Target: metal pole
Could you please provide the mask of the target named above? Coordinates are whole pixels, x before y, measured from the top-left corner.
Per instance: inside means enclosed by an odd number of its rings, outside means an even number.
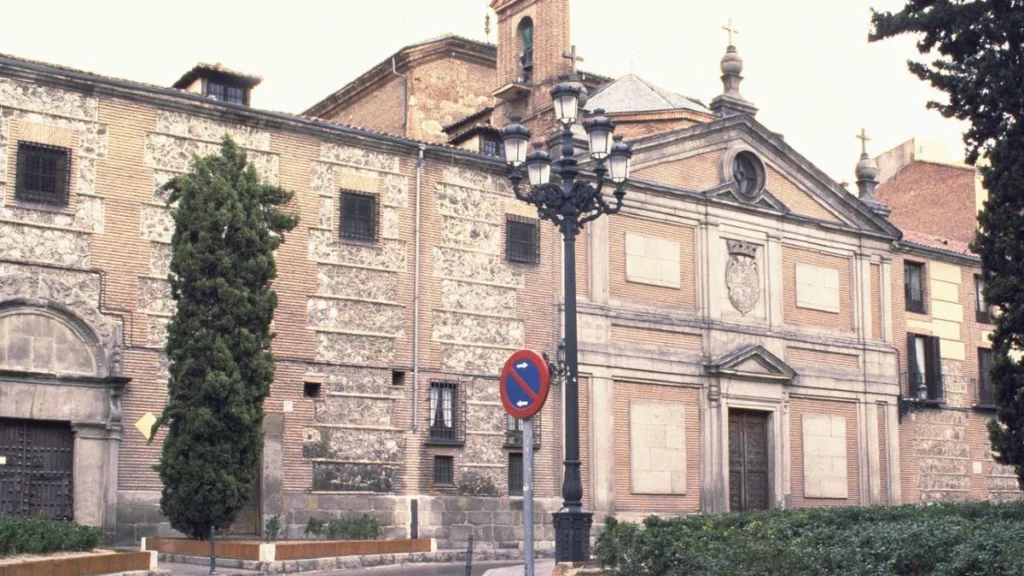
[[[466,576],[471,576],[472,568],[473,551],[474,537],[471,533],[468,540],[468,550],[466,566]]]
[[[533,463],[534,452],[533,433],[533,417],[523,420],[523,478],[524,512],[523,516],[524,528],[524,546],[525,576],[534,576],[534,540]]]
[[[215,537],[216,531],[215,527],[211,526],[210,531],[210,568],[209,575],[215,575],[217,574],[215,566]]]

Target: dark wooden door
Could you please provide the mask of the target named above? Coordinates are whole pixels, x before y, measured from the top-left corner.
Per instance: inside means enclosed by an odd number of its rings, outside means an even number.
[[[74,441],[70,423],[0,418],[0,458],[0,500],[0,513],[17,516],[43,516],[56,519],[73,519],[72,489],[73,453]]]
[[[729,459],[730,511],[739,511],[767,509],[769,504],[768,419],[767,413],[749,411],[729,410]]]

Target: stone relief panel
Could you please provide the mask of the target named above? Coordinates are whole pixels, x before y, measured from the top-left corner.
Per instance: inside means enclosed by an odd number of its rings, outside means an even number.
[[[625,236],[626,270],[626,279],[631,282],[674,288],[679,288],[681,284],[680,271],[680,250],[679,243],[671,240],[627,232]]]
[[[167,315],[169,316],[174,314],[176,307],[171,295],[171,286],[169,281],[152,278],[140,278],[138,288],[138,310],[148,314]]]
[[[760,273],[757,260],[757,245],[737,240],[727,240],[729,258],[726,268],[726,277],[725,282],[730,303],[736,310],[745,315],[755,309],[760,299],[761,293]]]
[[[795,268],[796,284],[796,307],[806,308],[836,313],[840,313],[839,292],[839,271],[835,269],[801,263],[797,263]]]

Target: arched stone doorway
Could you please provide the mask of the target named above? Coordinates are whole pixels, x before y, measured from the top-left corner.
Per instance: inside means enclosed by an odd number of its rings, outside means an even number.
[[[70,517],[82,524],[102,527],[112,533],[115,527],[119,443],[121,438],[121,398],[129,379],[121,374],[122,331],[120,322],[101,313],[98,308],[99,292],[84,291],[62,279],[41,275],[23,276],[7,275],[0,277],[0,503],[7,513]],[[98,286],[98,276],[82,273],[83,287]]]

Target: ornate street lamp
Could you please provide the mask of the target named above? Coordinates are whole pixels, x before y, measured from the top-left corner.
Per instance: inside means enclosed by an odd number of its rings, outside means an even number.
[[[599,109],[583,124],[588,137],[591,156],[597,163],[594,183],[576,179],[579,171],[574,153],[572,126],[577,120],[581,90],[578,85],[562,82],[551,89],[556,118],[562,126],[560,156],[554,163],[538,144],[533,152],[526,153],[529,131],[516,120],[502,131],[507,160],[511,167],[509,175],[516,197],[537,207],[539,217],[558,225],[564,241],[564,290],[565,312],[564,363],[565,391],[565,455],[562,491],[563,507],[553,515],[556,534],[556,560],[560,562],[580,562],[590,559],[589,542],[593,514],[583,509],[579,446],[577,315],[575,261],[575,239],[586,223],[606,214],[618,213],[622,206],[632,149],[618,137],[612,138],[614,123]],[[610,199],[603,194],[607,177],[615,185]],[[524,164],[529,186],[528,192],[521,189]],[[552,171],[559,177],[560,182],[549,182]],[[559,346],[560,365],[564,351]]]

